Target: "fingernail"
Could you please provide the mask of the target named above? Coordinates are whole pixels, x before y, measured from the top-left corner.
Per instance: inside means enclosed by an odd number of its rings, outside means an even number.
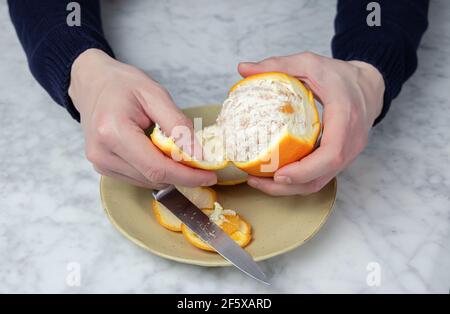
[[[278,183],[291,184],[292,182],[291,178],[286,176],[275,176],[274,179],[274,181]]]

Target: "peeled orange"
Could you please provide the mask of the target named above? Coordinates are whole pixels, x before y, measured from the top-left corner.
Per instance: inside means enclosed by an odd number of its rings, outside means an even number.
[[[285,165],[301,159],[313,150],[320,132],[320,120],[312,92],[303,85],[299,80],[284,73],[270,72],[247,77],[233,86],[224,102],[216,123],[201,130],[196,131],[196,136],[202,147],[202,159],[195,158],[189,155],[176,145],[172,138],[164,134],[157,124],[151,135],[151,139],[156,146],[167,155],[172,157],[176,156],[179,161],[191,167],[216,171],[219,184],[234,184],[245,182],[248,174],[266,177],[272,176],[276,170]]]

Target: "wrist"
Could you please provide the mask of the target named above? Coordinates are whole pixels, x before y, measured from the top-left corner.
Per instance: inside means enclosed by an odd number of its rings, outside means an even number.
[[[72,100],[76,109],[81,113],[84,108],[82,107],[89,105],[88,103],[79,101],[79,95],[87,96],[91,91],[98,90],[100,84],[105,75],[105,70],[114,59],[101,50],[92,48],[94,49],[88,49],[79,55],[72,64],[70,75],[70,82],[68,90],[69,96]]]
[[[366,101],[366,108],[367,116],[372,126],[377,117],[381,114],[383,106],[383,99],[385,88],[385,84],[384,79],[382,75],[378,69],[371,64],[361,61],[350,61],[348,62],[358,68],[360,76],[358,82],[360,85]]]

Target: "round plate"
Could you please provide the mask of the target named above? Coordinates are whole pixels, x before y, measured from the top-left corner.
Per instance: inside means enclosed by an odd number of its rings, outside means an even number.
[[[234,186],[215,186],[219,202],[226,208],[234,209],[252,225],[253,241],[245,248],[257,262],[289,251],[301,245],[311,238],[318,231],[328,218],[334,204],[336,195],[336,178],[319,192],[306,196],[272,197],[252,188],[246,184],[242,184]],[[204,266],[227,266],[232,265],[216,253],[206,252],[193,246],[185,240],[182,234],[170,231],[164,228],[157,223],[151,208],[152,195],[150,190],[136,187],[121,181],[107,177],[102,177],[100,184],[100,190],[102,203],[108,217],[114,226],[124,235],[133,242],[156,255],[180,262]],[[192,118],[202,116],[205,126],[213,122],[221,106],[206,106],[186,109],[185,113]]]

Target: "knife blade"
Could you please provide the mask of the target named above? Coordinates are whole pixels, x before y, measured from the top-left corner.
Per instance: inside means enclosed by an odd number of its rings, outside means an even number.
[[[243,249],[222,230],[218,225],[211,221],[208,216],[204,213],[172,185],[162,190],[152,192],[153,197],[167,208],[187,226],[203,240],[211,246],[222,256],[229,261],[240,270],[251,277],[265,284],[270,285],[266,278],[265,274],[256,263],[253,259],[250,254]]]

